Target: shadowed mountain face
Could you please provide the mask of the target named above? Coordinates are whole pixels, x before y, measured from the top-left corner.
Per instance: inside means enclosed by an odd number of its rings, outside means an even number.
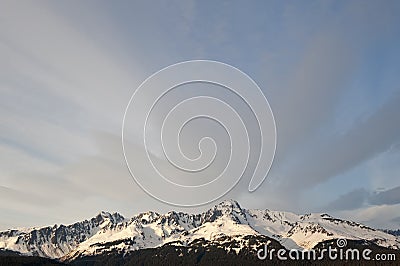
[[[395,236],[400,236],[400,229],[395,230],[383,229],[385,230],[381,230],[387,233],[391,234]]]
[[[0,231],[0,246],[3,255],[1,261],[10,258],[16,259],[19,255],[40,257],[57,260],[50,263],[62,262],[83,265],[105,264],[120,265],[134,262],[149,264],[163,261],[180,262],[186,264],[201,264],[218,263],[225,259],[243,263],[260,263],[256,253],[266,245],[270,248],[290,250],[320,249],[327,245],[333,245],[337,239],[347,239],[347,243],[357,247],[370,247],[374,250],[391,250],[397,253],[400,248],[400,241],[398,236],[374,229],[355,222],[337,219],[325,214],[313,214],[299,215],[287,212],[264,210],[245,210],[235,201],[225,201],[198,215],[172,211],[162,215],[151,211],[127,219],[117,213],[102,212],[92,219],[69,225],[56,225],[49,227]],[[269,259],[278,262],[275,254]]]

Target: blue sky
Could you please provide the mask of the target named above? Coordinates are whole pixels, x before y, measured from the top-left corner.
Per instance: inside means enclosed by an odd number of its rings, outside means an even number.
[[[275,116],[278,134],[278,146],[275,160],[268,178],[257,192],[247,193],[245,181],[224,197],[237,199],[244,207],[278,209],[299,212],[327,212],[378,227],[399,228],[400,198],[400,117],[400,28],[399,1],[256,1],[249,3],[238,1],[126,1],[89,1],[72,3],[68,1],[2,1],[0,11],[0,173],[0,228],[41,225],[74,221],[92,216],[101,210],[118,211],[127,216],[150,209],[162,212],[175,208],[156,201],[147,195],[132,181],[124,163],[120,139],[123,114],[131,94],[148,76],[168,65],[191,59],[211,59],[231,64],[249,74],[258,84],[268,99]],[[186,211],[200,211],[207,206]]]

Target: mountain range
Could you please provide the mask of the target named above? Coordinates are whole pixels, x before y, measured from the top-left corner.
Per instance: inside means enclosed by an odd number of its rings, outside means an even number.
[[[310,214],[300,215],[289,212],[251,209],[244,209],[234,199],[220,203],[200,214],[193,214],[171,211],[165,214],[150,211],[127,218],[117,213],[102,212],[92,218],[69,225],[57,225],[37,228],[13,229],[0,232],[0,260],[11,256],[45,258],[56,264],[60,263],[82,265],[94,265],[112,261],[111,265],[122,265],[126,262],[134,260],[151,264],[163,259],[168,261],[193,259],[183,264],[207,264],[206,262],[217,262],[219,258],[228,256],[257,262],[257,251],[265,244],[288,250],[307,250],[320,248],[327,244],[334,244],[337,239],[346,239],[350,245],[362,245],[399,254],[400,248],[400,237],[388,231],[378,230],[355,222],[335,218],[327,214]]]

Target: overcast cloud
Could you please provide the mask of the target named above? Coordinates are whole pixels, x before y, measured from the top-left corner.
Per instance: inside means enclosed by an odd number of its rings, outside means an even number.
[[[190,59],[210,59],[232,64],[250,75],[262,89],[274,111],[278,135],[276,158],[268,178],[255,193],[247,193],[248,178],[244,178],[225,198],[236,198],[245,208],[265,208],[302,212],[321,211],[381,228],[399,228],[400,196],[400,115],[400,17],[399,1],[350,1],[288,2],[259,1],[249,5],[243,2],[185,1],[168,2],[124,1],[113,3],[106,1],[74,3],[67,1],[3,1],[0,10],[0,210],[0,229],[22,226],[32,226],[74,221],[91,217],[101,210],[117,211],[127,216],[150,209],[162,212],[176,208],[155,200],[142,191],[130,176],[124,161],[121,144],[122,118],[130,96],[147,77],[167,65]],[[182,210],[199,212],[211,205]],[[207,127],[198,125],[193,132]]]

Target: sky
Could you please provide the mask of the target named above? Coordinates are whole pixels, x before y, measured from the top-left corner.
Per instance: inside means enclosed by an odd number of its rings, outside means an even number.
[[[248,3],[238,1],[0,1],[0,229],[70,223],[92,217],[102,210],[120,213],[127,217],[148,210],[164,212],[174,209],[190,212],[201,212],[219,201],[202,206],[189,208],[172,206],[159,201],[145,193],[132,178],[125,163],[121,140],[122,120],[131,95],[146,78],[169,65],[189,60],[213,60],[232,65],[249,75],[258,85],[269,102],[276,122],[277,146],[272,167],[266,179],[255,192],[248,193],[249,178],[244,177],[232,190],[220,199],[236,199],[243,207],[290,211],[297,213],[322,212],[379,228],[400,228],[400,26],[400,1],[253,1]],[[207,125],[199,121],[193,124],[182,141],[185,152],[197,151],[193,141],[212,131],[226,148],[219,125]],[[201,88],[193,87],[187,90],[199,95]],[[175,94],[171,99],[177,101],[185,94]],[[218,161],[217,168],[225,162],[223,158]]]

